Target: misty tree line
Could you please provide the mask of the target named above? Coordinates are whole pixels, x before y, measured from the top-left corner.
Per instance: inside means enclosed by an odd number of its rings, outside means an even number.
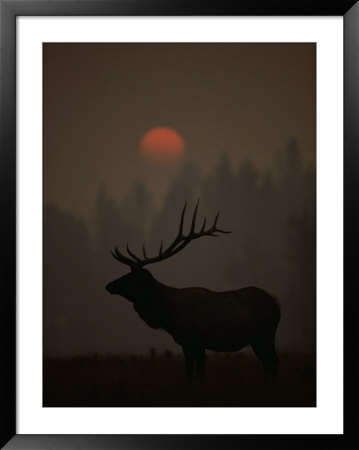
[[[199,168],[189,163],[184,166],[165,196],[161,208],[155,208],[151,192],[139,181],[120,201],[107,193],[105,186],[100,186],[92,226],[48,204],[44,210],[44,354],[140,352],[147,351],[152,347],[160,350],[180,350],[166,333],[149,329],[138,317],[128,302],[118,297],[109,296],[104,288],[107,283],[127,272],[128,268],[112,258],[110,251],[116,243],[124,253],[127,241],[134,252],[142,257],[142,243],[146,241],[147,254],[157,254],[162,238],[165,246],[171,243],[178,230],[180,216],[184,203],[188,204],[185,225],[188,229],[196,201],[200,198],[198,230],[206,215],[208,226],[220,209],[218,226],[233,233],[215,238],[205,237],[194,241],[179,254],[168,260],[147,267],[161,283],[177,287],[200,286],[215,290],[227,290],[253,285],[266,289],[279,297],[282,305],[282,318],[278,332],[277,343],[279,350],[315,352],[316,296],[316,181],[315,168],[304,164],[296,142],[292,141],[278,159],[272,171],[260,172],[249,160],[237,168],[233,168],[226,154],[222,155],[216,167],[206,178],[201,177]]]

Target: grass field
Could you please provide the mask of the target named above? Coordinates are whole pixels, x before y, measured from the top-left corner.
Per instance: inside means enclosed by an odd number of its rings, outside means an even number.
[[[160,355],[153,352],[148,356],[107,356],[95,355],[91,357],[57,358],[45,358],[43,368],[43,407],[122,407],[129,406],[176,407],[187,406],[218,407],[258,407],[267,406],[290,407],[314,407],[316,403],[316,367],[314,355],[289,354],[281,354],[278,386],[270,393],[264,389],[262,367],[254,355],[239,353],[234,354],[207,353],[206,380],[202,386],[195,378],[193,386],[188,386],[184,374],[184,360],[182,355],[174,355],[168,352]]]

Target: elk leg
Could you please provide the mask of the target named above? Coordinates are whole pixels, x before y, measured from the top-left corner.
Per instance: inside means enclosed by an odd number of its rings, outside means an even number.
[[[192,384],[193,377],[194,367],[195,354],[193,350],[187,347],[183,347],[183,350],[185,359],[185,363],[186,373],[189,383],[190,384]]]
[[[196,351],[196,370],[199,377],[201,383],[204,383],[205,377],[205,362],[206,360],[205,349],[201,348]]]
[[[277,380],[278,370],[278,358],[274,346],[274,338],[270,338],[272,339],[264,340],[260,343],[253,344],[252,347],[258,358],[261,362],[264,370],[264,379],[265,385],[271,385],[275,384]]]

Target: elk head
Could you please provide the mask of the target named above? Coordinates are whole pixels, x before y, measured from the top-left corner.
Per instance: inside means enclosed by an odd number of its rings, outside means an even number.
[[[129,247],[128,242],[126,247],[128,256],[120,253],[118,245],[111,253],[116,260],[130,267],[131,272],[109,283],[105,288],[112,294],[118,294],[123,296],[133,302],[143,295],[149,292],[149,288],[153,286],[155,281],[149,271],[143,268],[144,266],[170,258],[182,250],[192,241],[204,236],[218,237],[220,233],[232,233],[218,228],[217,227],[219,212],[217,213],[212,226],[206,229],[206,217],[201,228],[198,232],[195,231],[197,214],[199,203],[198,199],[192,218],[190,229],[187,235],[183,233],[184,222],[186,207],[186,202],[181,214],[179,229],[178,234],[170,245],[165,249],[163,249],[163,240],[161,244],[158,255],[152,257],[148,257],[144,243],[142,247],[143,257],[138,257]]]

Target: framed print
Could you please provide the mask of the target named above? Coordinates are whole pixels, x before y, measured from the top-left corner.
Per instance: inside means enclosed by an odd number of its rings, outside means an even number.
[[[1,1],[1,114],[2,284],[2,397],[1,444],[8,448],[202,448],[259,448],[266,446],[353,448],[356,372],[356,305],[351,299],[357,274],[352,259],[356,250],[357,126],[358,111],[357,62],[358,3],[354,2],[252,2],[220,3],[143,1],[96,1],[38,2]]]

